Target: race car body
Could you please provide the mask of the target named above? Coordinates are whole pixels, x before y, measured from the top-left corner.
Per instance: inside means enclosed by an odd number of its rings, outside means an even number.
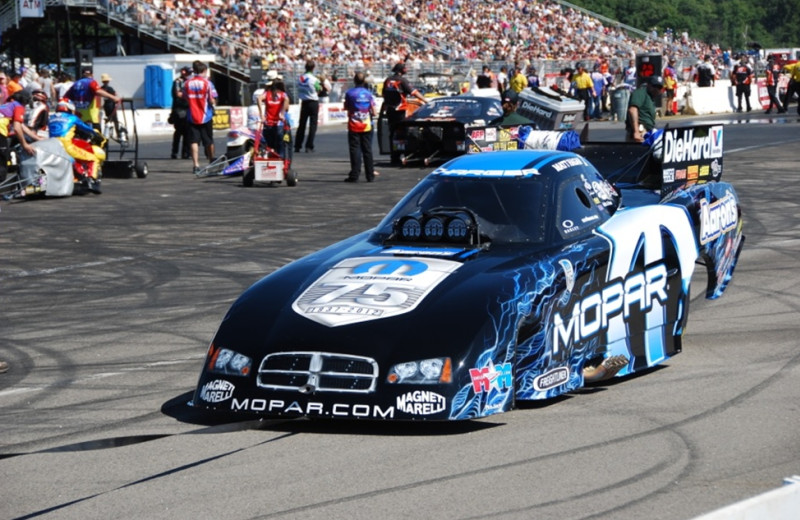
[[[490,122],[503,114],[499,97],[487,97],[461,95],[428,99],[427,103],[421,106],[398,125],[390,144],[388,136],[388,128],[383,117],[378,121],[380,153],[387,154],[394,150],[402,153],[403,164],[418,161],[428,165],[434,161],[442,161],[466,153],[472,148],[478,147],[485,150],[487,127]],[[502,129],[494,127],[487,130],[494,138],[489,140],[493,149],[518,149],[520,143],[515,139],[517,125],[512,129]]]
[[[191,405],[221,413],[246,413],[266,417],[298,417],[391,420],[469,420],[511,410],[518,401],[548,399],[612,377],[623,377],[657,365],[680,351],[688,315],[690,286],[696,262],[705,264],[708,274],[707,298],[720,297],[732,275],[743,241],[741,212],[734,187],[721,181],[722,126],[669,130],[652,149],[636,145],[643,160],[609,160],[616,187],[586,157],[571,152],[522,150],[465,155],[441,165],[409,192],[377,227],[287,265],[253,285],[231,307],[212,340]],[[619,158],[635,152],[627,143],[603,145]],[[586,147],[587,156],[600,157],[601,145]]]

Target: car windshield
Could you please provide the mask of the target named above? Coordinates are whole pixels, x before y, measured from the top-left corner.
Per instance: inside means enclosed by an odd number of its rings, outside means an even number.
[[[391,234],[394,223],[405,216],[420,216],[441,208],[455,209],[460,208],[467,209],[475,215],[482,239],[496,244],[539,243],[543,241],[545,225],[543,221],[545,213],[542,182],[539,178],[523,177],[497,178],[432,175],[425,179],[400,202],[378,227],[378,233],[386,237]]]
[[[423,105],[414,113],[414,118],[453,118],[469,120],[481,117],[482,113],[482,103],[474,99],[465,99],[454,97],[446,98],[434,99]]]

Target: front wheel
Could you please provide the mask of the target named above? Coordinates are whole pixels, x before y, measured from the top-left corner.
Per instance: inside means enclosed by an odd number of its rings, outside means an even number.
[[[289,169],[286,179],[287,186],[292,187],[296,186],[298,181],[298,177],[296,171]]]
[[[135,172],[137,177],[141,179],[146,178],[149,172],[148,166],[146,162],[145,162],[141,164],[137,164],[135,167]]]

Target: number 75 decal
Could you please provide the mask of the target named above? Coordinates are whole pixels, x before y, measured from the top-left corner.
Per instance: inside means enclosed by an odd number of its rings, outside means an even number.
[[[459,267],[461,263],[435,258],[404,258],[375,256],[345,259],[334,266],[304,291],[292,306],[296,312],[314,321],[331,327],[394,316],[411,311],[442,281]]]

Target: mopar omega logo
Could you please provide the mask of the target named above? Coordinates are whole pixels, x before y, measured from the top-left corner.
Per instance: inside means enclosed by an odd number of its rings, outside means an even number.
[[[353,268],[353,274],[361,274],[366,273],[382,275],[390,275],[394,274],[398,275],[413,276],[417,275],[425,271],[429,268],[425,263],[418,261],[401,260],[387,259],[367,262],[359,265]]]

